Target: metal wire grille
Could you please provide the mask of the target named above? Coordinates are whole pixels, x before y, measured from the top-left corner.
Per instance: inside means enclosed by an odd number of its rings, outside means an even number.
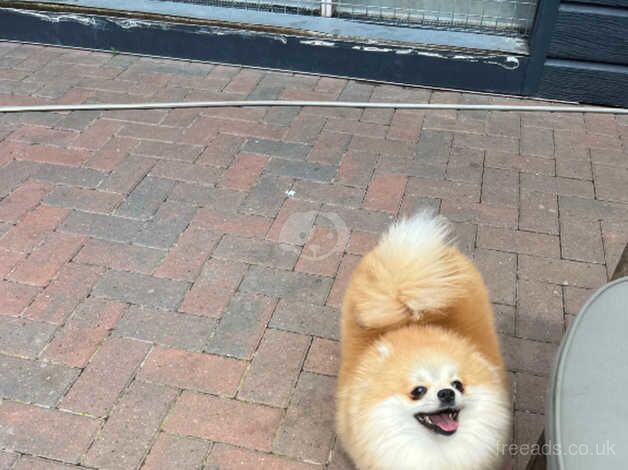
[[[350,1],[340,1],[334,5],[338,16],[380,22],[390,22],[406,25],[421,25],[446,29],[463,30],[486,31],[502,34],[513,34],[521,36],[526,36],[531,27],[536,7],[536,0],[380,0],[382,4],[373,4],[373,0],[354,0]]]
[[[315,0],[174,0],[183,3],[192,3],[252,10],[305,15],[320,15],[340,17],[358,21],[385,24],[393,24],[408,27],[425,27],[456,30],[486,32],[502,35],[524,37],[528,34],[531,28],[538,0]]]
[[[272,12],[319,16],[321,11],[321,0],[173,0],[179,3],[187,3],[226,7],[251,10]]]

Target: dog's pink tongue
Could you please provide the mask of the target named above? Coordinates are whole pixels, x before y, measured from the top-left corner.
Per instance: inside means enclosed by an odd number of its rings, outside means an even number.
[[[453,419],[446,413],[442,413],[440,414],[431,415],[430,418],[433,424],[437,426],[443,430],[447,432],[452,432],[457,430],[458,426],[458,422]]]

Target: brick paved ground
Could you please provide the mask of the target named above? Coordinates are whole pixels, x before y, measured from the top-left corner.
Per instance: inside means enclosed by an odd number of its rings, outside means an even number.
[[[423,205],[436,208],[454,220],[461,247],[476,260],[490,285],[515,392],[515,442],[532,443],[543,422],[543,398],[550,361],[565,328],[589,293],[606,281],[628,239],[628,119],[613,116],[431,112],[378,110],[274,109],[233,109],[13,115],[0,116],[0,432],[0,467],[19,469],[101,468],[106,469],[348,469],[348,463],[335,450],[332,400],[338,355],[338,309],[349,272],[393,218]],[[237,68],[0,43],[0,104],[65,102],[274,98],[501,103],[510,100]]]

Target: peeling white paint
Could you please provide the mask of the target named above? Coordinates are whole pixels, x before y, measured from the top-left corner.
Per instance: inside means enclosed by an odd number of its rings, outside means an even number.
[[[368,52],[389,52],[393,51],[393,49],[387,48],[383,48],[371,46],[353,46],[352,49],[357,50],[362,50]]]
[[[333,42],[318,40],[304,40],[300,41],[301,44],[318,46],[327,47],[334,47],[337,45]]]
[[[487,63],[499,66],[507,70],[515,70],[519,68],[520,64],[519,60],[516,57],[512,56],[508,56],[505,60],[504,62],[500,62],[489,60],[485,61]]]
[[[519,59],[516,57],[512,56],[508,56],[506,60],[506,63],[508,63],[512,64],[513,69],[517,69],[520,65]]]
[[[417,55],[429,57],[448,58],[446,55],[440,53],[423,51],[415,51]]]
[[[146,21],[139,20],[133,19],[123,19],[119,20],[113,20],[116,24],[124,29],[128,29],[140,27],[145,26],[153,26],[154,23]]]
[[[412,49],[394,49],[371,46],[353,46],[352,49],[356,50],[360,50],[368,52],[393,52],[396,54],[405,55],[416,54],[417,56],[430,57],[468,61],[468,62],[485,63],[499,66],[507,70],[515,70],[519,68],[520,64],[519,59],[514,56],[482,56],[463,54],[450,55],[445,53]]]
[[[283,35],[277,34],[270,34],[262,32],[251,30],[235,30],[225,29],[223,35],[234,34],[240,36],[259,37],[263,37],[269,39],[281,42],[283,44],[287,44],[288,42],[287,38]],[[210,31],[210,35],[216,30],[212,28]]]
[[[498,61],[499,56],[481,56],[459,55],[454,55],[453,57],[454,59],[465,60],[471,62],[483,62],[489,64],[496,65],[507,70],[515,70],[519,68],[520,64],[518,58],[513,56],[509,56],[505,57],[504,61]]]
[[[10,8],[9,10],[33,16],[42,19],[51,23],[58,23],[62,21],[74,21],[83,24],[92,26],[96,25],[96,20],[92,18],[82,15],[78,15],[69,13],[65,14],[48,13],[42,12],[38,12],[30,10],[21,10]]]

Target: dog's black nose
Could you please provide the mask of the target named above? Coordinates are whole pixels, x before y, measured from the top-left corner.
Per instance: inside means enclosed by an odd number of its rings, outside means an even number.
[[[455,400],[455,393],[453,389],[449,388],[445,388],[438,391],[437,394],[438,399],[444,404],[453,404]]]

